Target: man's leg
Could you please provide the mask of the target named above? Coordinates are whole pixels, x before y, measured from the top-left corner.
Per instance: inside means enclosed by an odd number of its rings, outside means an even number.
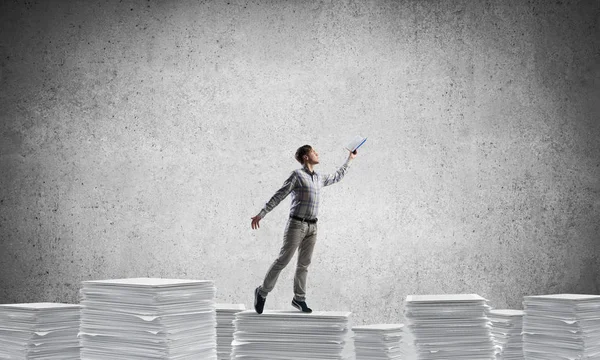
[[[308,230],[308,224],[297,220],[289,219],[285,228],[283,243],[278,258],[273,263],[269,269],[264,279],[263,284],[259,287],[258,292],[262,297],[266,297],[269,292],[272,291],[276,283],[281,270],[284,269],[292,258],[299,245],[304,238]]]
[[[306,297],[306,287],[308,267],[311,262],[313,252],[317,237],[317,223],[313,224],[309,224],[307,234],[300,244],[298,250],[298,259],[294,282],[294,299],[301,302],[304,302]]]

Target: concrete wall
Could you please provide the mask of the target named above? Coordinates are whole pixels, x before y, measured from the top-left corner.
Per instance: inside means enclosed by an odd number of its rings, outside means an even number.
[[[77,302],[81,280],[147,276],[216,280],[218,301],[252,305],[253,291],[278,253],[290,202],[289,197],[262,221],[260,230],[251,231],[250,220],[298,165],[292,157],[296,148],[308,142],[322,155],[318,171],[333,172],[345,159],[344,142],[358,133],[369,137],[343,182],[324,190],[318,242],[309,274],[309,304],[320,310],[351,310],[356,323],[400,321],[406,294],[477,293],[489,299],[495,308],[521,308],[523,295],[566,292],[599,294],[600,238],[600,4],[596,1],[241,1],[13,1],[0,4],[0,228],[0,303],[47,301]],[[291,307],[293,268],[289,266],[268,299],[267,309]]]

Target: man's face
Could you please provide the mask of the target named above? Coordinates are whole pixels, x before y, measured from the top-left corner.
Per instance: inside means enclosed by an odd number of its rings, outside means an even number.
[[[314,165],[319,163],[319,156],[315,149],[311,149],[311,151],[307,154],[308,158],[308,160],[306,160],[306,163],[310,163],[310,164]]]

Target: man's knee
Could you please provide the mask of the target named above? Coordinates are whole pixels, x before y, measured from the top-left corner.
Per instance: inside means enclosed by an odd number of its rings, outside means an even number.
[[[298,270],[307,270],[307,269],[311,263],[311,261],[309,258],[308,260],[300,261],[298,262],[297,267]]]
[[[291,255],[286,254],[282,254],[275,260],[276,266],[283,268],[288,265],[288,264],[293,256],[293,254]]]

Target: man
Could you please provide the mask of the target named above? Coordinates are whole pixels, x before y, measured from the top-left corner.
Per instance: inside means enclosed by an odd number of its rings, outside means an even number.
[[[294,280],[294,296],[291,305],[302,311],[309,313],[313,311],[305,304],[307,269],[311,262],[312,255],[317,236],[317,217],[320,199],[320,191],[322,187],[331,185],[341,180],[344,176],[351,162],[356,156],[356,151],[350,153],[347,160],[335,173],[324,176],[314,172],[314,166],[319,164],[319,154],[309,145],[304,145],[296,151],[295,158],[303,167],[292,172],[283,185],[266,204],[259,214],[252,218],[251,229],[257,229],[261,219],[291,193],[292,199],[290,214],[284,233],[283,243],[278,257],[270,267],[261,285],[255,289],[255,297],[254,306],[257,313],[261,315],[268,294],[274,287],[280,273],[287,265],[298,249],[298,260]]]

